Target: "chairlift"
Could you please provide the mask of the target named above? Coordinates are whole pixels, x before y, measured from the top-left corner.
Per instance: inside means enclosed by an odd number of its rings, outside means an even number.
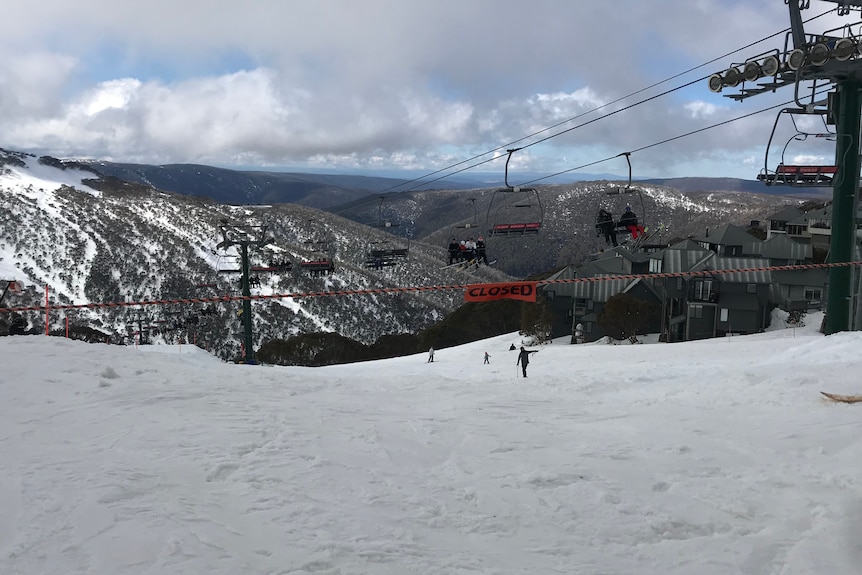
[[[6,284],[0,297],[0,303],[6,297],[7,292],[18,293],[22,290],[22,284],[14,280],[6,280]]]
[[[250,267],[250,271],[259,272],[282,273],[289,273],[293,267],[293,263],[289,261],[281,261],[277,262],[271,262],[264,265],[254,265]]]
[[[380,196],[380,201],[378,207],[378,220],[369,227],[383,231],[387,234],[382,237],[370,230],[367,238],[363,264],[365,268],[378,269],[394,266],[408,257],[410,248],[410,238],[405,234],[401,222],[387,216],[384,209],[385,196]]]
[[[242,269],[241,258],[236,254],[225,252],[217,253],[216,271],[219,273],[241,273]]]
[[[215,305],[211,303],[199,307],[197,306],[193,307],[191,312],[196,317],[203,316],[216,315],[217,311]],[[199,290],[203,290],[218,289],[218,284],[216,283],[199,283],[194,287]]]
[[[805,141],[810,137],[832,140],[836,139],[836,134],[829,130],[825,115],[827,111],[821,108],[783,108],[777,115],[766,149],[763,170],[757,175],[757,179],[764,182],[767,186],[776,185],[784,185],[794,187],[833,187],[838,173],[838,165],[789,164],[785,163],[785,156],[791,142]],[[791,120],[796,133],[788,139],[782,150],[779,163],[773,171],[769,167],[769,155],[779,122],[783,114],[787,114]],[[809,132],[800,129],[797,123],[796,116],[805,116],[816,115],[820,116],[824,126],[824,132]]]
[[[309,257],[300,262],[300,267],[305,270],[313,277],[318,277],[330,273],[334,271],[334,263],[330,243],[324,240],[306,240],[304,244],[309,253]]]
[[[277,258],[273,255],[271,253],[266,262],[261,264],[251,266],[249,270],[255,272],[276,273],[290,273],[293,268],[293,262],[286,258]]]
[[[602,224],[602,211],[607,212],[613,225],[612,227],[614,235],[628,235],[632,233],[626,223],[620,219],[627,209],[634,203],[639,210],[636,214],[638,224],[646,231],[646,217],[647,215],[642,188],[632,185],[632,168],[630,158],[631,152],[624,152],[618,155],[626,158],[628,169],[628,180],[625,186],[613,186],[605,189],[599,199],[595,215],[595,222],[596,236],[601,237],[605,235],[605,230]],[[639,234],[636,241],[644,241],[640,239],[646,237],[645,231]]]
[[[407,257],[409,248],[403,247],[395,247],[389,240],[383,239],[384,240],[370,241],[366,247],[365,258],[363,262],[363,266],[370,269],[380,269],[394,266]]]
[[[467,239],[463,236],[468,236],[482,233],[479,229],[481,225],[478,220],[478,215],[476,205],[476,198],[470,198],[469,201],[472,207],[472,219],[468,222],[461,221],[452,226],[449,236],[446,240],[453,238],[460,240]]]
[[[476,198],[469,198],[473,209],[473,216],[471,221],[458,223],[453,226],[447,239],[448,266],[462,264],[462,267],[470,267],[469,263],[474,263],[477,267],[481,261],[487,264],[487,243],[482,235],[481,225],[478,221],[476,206]],[[475,244],[475,246],[468,246],[468,244]]]
[[[508,154],[505,168],[504,187],[496,189],[492,194],[487,213],[487,232],[489,236],[535,235],[541,231],[543,216],[543,209],[538,189],[530,187],[511,186],[508,182],[508,167],[512,154],[520,148],[507,150]]]
[[[478,220],[478,214],[476,206],[476,198],[470,198],[469,201],[472,207],[472,219],[467,222],[462,220],[452,226],[449,235],[445,238],[447,249],[451,252],[462,242],[466,241],[482,234],[481,225]],[[450,256],[450,261],[454,258]]]

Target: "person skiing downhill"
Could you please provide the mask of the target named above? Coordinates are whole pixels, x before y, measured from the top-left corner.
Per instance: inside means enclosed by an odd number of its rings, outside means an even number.
[[[527,366],[529,362],[529,355],[532,353],[537,353],[538,350],[527,350],[522,346],[516,362],[516,367],[519,363],[522,367],[523,377],[526,378],[527,376]]]

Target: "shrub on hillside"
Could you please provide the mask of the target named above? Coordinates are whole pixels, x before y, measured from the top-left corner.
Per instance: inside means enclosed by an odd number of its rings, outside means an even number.
[[[655,306],[641,300],[627,293],[619,293],[609,299],[598,316],[597,322],[607,334],[616,339],[621,340],[627,338],[633,343],[637,343],[637,333],[645,330],[658,312]]]

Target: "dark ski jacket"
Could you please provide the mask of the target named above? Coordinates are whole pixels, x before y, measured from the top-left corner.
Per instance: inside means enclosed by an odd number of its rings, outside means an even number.
[[[612,216],[608,211],[603,210],[599,212],[597,220],[597,227],[603,232],[608,233],[613,230],[614,224]]]
[[[622,226],[638,226],[638,219],[635,213],[631,211],[627,211],[620,217],[619,224]]]
[[[522,348],[518,356],[516,363],[516,365],[521,364],[525,366],[529,363],[529,354],[537,352],[539,350],[527,350]]]

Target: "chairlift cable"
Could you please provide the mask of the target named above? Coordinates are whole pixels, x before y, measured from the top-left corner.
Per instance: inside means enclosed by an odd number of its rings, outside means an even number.
[[[400,191],[413,191],[422,186],[436,182],[458,173],[486,164],[501,157],[496,156],[457,170],[449,172],[451,169],[480,158],[484,156],[507,148],[513,145],[573,121],[639,94],[660,85],[685,75],[761,43],[786,33],[791,27],[787,27],[777,32],[681,72],[609,102],[547,127],[459,162],[385,189],[381,193],[388,192],[413,183],[418,184]],[[624,111],[675,91],[703,81],[710,76],[706,76],[664,92],[654,97],[645,99],[616,111],[525,145],[522,147],[528,147],[543,142],[619,112]],[[839,9],[833,8],[802,22],[809,23]],[[430,180],[425,179],[443,172],[448,172],[441,176]]]
[[[733,118],[726,120],[685,133],[668,138],[630,150],[629,153],[636,153],[712,129],[765,112],[773,110],[794,103],[793,100],[774,105]],[[617,154],[602,159],[564,170],[525,182],[523,185],[529,184],[589,167],[603,163],[617,158],[621,154]],[[825,93],[827,90],[819,93]]]

